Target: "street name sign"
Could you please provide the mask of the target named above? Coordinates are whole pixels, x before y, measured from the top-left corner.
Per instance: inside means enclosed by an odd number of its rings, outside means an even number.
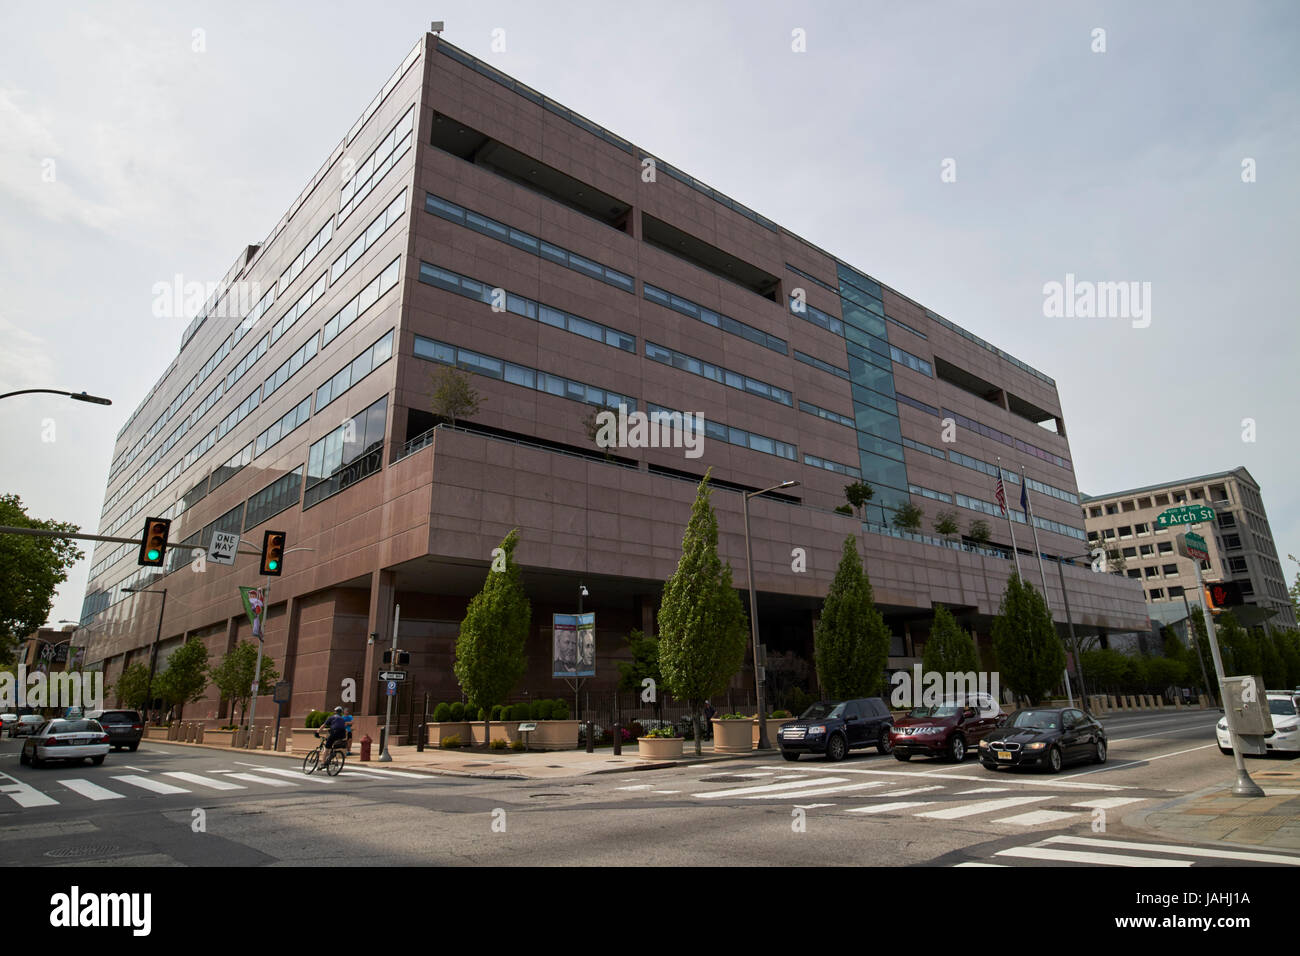
[[[381,671],[378,678],[382,681],[404,681],[407,677],[407,671]]]
[[[1164,528],[1179,525],[1200,523],[1214,520],[1215,512],[1211,507],[1202,505],[1182,506],[1171,508],[1159,514],[1156,519],[1157,527]]]
[[[1205,539],[1201,536],[1191,532],[1187,532],[1178,536],[1178,552],[1183,556],[1199,560],[1208,560],[1209,556]]]
[[[217,531],[214,535],[206,559],[219,564],[234,566],[235,557],[240,539],[240,534]]]

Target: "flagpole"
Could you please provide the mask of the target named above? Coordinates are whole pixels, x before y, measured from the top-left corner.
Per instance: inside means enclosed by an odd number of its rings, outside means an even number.
[[[1008,521],[1009,531],[1012,544],[1013,556],[1017,576],[1020,576],[1020,568],[1018,558],[1018,550],[1015,541],[1013,524],[1010,511],[1005,504],[1005,486],[1002,475],[1000,463],[1000,455],[997,459],[998,478],[999,484],[1003,486],[1003,500],[1000,504]]]
[[[1046,579],[1043,565],[1041,549],[1039,545],[1036,527],[1033,518],[1032,505],[1028,492],[1027,478],[1022,464],[1022,494],[1026,509],[1026,518],[1033,533],[1035,549],[1037,554],[1043,588],[1043,600],[1051,618],[1050,604],[1048,600]],[[1073,700],[1072,689],[1067,666],[1063,671],[1069,706],[1073,709]]]

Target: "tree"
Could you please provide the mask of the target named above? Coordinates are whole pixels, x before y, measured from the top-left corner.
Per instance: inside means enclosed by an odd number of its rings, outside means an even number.
[[[814,630],[814,660],[822,692],[828,699],[843,699],[875,696],[881,688],[888,655],[890,632],[874,603],[872,588],[860,562],[854,536],[845,538],[841,559]]]
[[[858,514],[859,518],[863,518],[863,510],[868,502],[874,497],[874,490],[868,483],[858,481],[845,486],[844,491],[847,502],[854,512]]]
[[[485,711],[484,745],[490,741],[489,724],[493,706],[503,703],[527,668],[526,643],[531,621],[531,606],[521,582],[519,566],[512,559],[520,537],[516,527],[506,535],[494,557],[493,565],[480,592],[470,601],[458,636],[453,670],[471,705]]]
[[[663,677],[674,696],[689,703],[697,755],[701,752],[699,714],[703,700],[722,692],[744,661],[748,622],[738,592],[733,588],[730,564],[723,564],[717,552],[718,523],[710,503],[710,469],[698,486],[697,495],[683,536],[682,555],[674,574],[666,581],[659,613],[659,660]]]
[[[846,516],[853,516],[854,512],[851,506],[847,504],[837,506],[834,510],[835,512]]]
[[[585,432],[589,440],[600,450],[607,461],[614,460],[609,446],[602,446],[599,441],[599,437],[602,427],[598,420],[599,411],[594,408],[590,408],[587,415],[583,418],[582,423]]]
[[[1226,611],[1219,615],[1216,624],[1216,629],[1226,675],[1259,675],[1262,669],[1262,656],[1256,640],[1250,632],[1241,627],[1233,613]]]
[[[978,518],[972,520],[968,529],[967,536],[978,545],[984,545],[988,543],[991,537],[991,532],[988,523],[983,519]]]
[[[649,679],[654,682],[655,694],[653,701],[656,718],[662,720],[663,693],[659,690],[664,684],[659,662],[659,639],[653,635],[647,636],[639,629],[632,629],[625,639],[632,651],[632,661],[620,661],[617,665],[620,675],[619,690],[640,693],[643,689],[643,681]]]
[[[18,642],[44,625],[50,615],[55,591],[67,578],[69,567],[85,556],[72,539],[41,537],[13,534],[0,534],[0,667],[12,667]],[[30,518],[17,495],[0,495],[0,525],[77,533],[80,528],[75,524]]]
[[[1256,639],[1260,651],[1261,663],[1260,673],[1265,682],[1266,688],[1280,688],[1286,686],[1287,674],[1287,667],[1279,651],[1267,631],[1261,631]]]
[[[941,511],[936,514],[932,527],[938,533],[949,539],[960,530],[958,522],[957,512],[949,510],[950,511]]]
[[[474,415],[478,410],[481,403],[481,396],[474,388],[469,375],[451,366],[440,365],[432,373],[431,409],[434,414],[448,420],[453,427],[458,419]]]
[[[975,672],[978,668],[975,644],[970,635],[960,627],[949,610],[941,605],[936,607],[929,637],[924,646],[922,656],[922,669],[924,673],[954,674]]]
[[[178,705],[195,702],[202,698],[208,685],[208,651],[203,641],[197,638],[191,638],[172,654],[165,669],[155,679],[154,695],[163,700],[165,706]]]
[[[1273,639],[1276,646],[1286,668],[1287,677],[1283,686],[1291,688],[1300,687],[1300,632],[1290,628],[1273,631]]]
[[[1064,669],[1065,655],[1043,598],[1033,587],[1013,572],[1009,579],[992,626],[992,638],[1001,668],[1001,675],[1011,690],[1035,706],[1056,686]]]
[[[223,657],[220,663],[210,669],[209,676],[212,683],[217,687],[223,698],[231,702],[231,718],[234,725],[234,710],[237,704],[241,712],[238,723],[242,723],[252,694],[252,685],[257,664],[258,646],[250,641],[242,641]],[[261,670],[258,680],[260,691],[280,678],[269,655],[263,654]]]
[[[891,521],[895,528],[914,533],[921,529],[924,516],[923,510],[909,500],[895,507]]]
[[[148,701],[149,668],[144,663],[135,663],[125,668],[113,686],[113,690],[122,706],[138,710],[143,710]]]

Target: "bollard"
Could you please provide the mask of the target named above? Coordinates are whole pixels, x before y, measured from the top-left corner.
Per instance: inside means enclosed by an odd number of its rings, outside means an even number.
[[[621,733],[621,723],[615,722],[613,726],[613,755],[621,755],[622,751],[621,746],[622,742]]]
[[[371,753],[372,739],[368,734],[361,739],[360,746],[360,760],[364,762],[369,762],[371,758]]]
[[[586,721],[586,752],[590,754],[594,752],[593,725],[592,721]]]
[[[420,723],[416,744],[416,749],[417,753],[422,753],[425,748],[427,736],[427,727],[425,723]]]

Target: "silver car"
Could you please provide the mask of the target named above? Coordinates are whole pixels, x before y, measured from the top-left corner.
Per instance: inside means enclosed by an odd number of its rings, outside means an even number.
[[[37,731],[46,722],[46,718],[39,715],[24,715],[19,718],[10,733],[10,737],[29,736]]]
[[[54,719],[47,722],[32,736],[25,741],[20,756],[20,763],[36,768],[52,760],[67,760],[79,762],[88,758],[96,765],[102,765],[109,750],[110,737],[98,721]]]

